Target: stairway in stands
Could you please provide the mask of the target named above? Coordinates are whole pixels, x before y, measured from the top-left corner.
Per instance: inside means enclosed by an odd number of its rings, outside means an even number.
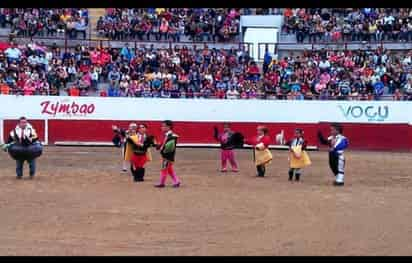
[[[91,28],[91,38],[94,39],[99,39],[103,40],[105,38],[100,37],[97,32],[96,29],[97,22],[99,18],[100,17],[105,15],[105,8],[89,8],[89,25]]]

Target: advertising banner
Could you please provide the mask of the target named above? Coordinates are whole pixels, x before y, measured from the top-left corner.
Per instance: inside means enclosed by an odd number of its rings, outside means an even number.
[[[176,121],[195,122],[221,122],[226,121],[237,122],[296,123],[340,122],[347,123],[412,123],[412,102],[382,101],[295,101],[273,100],[229,100],[207,99],[183,99],[117,98],[50,96],[0,96],[0,119],[14,119],[24,116],[32,119],[95,120],[145,120],[158,121],[168,119]]]

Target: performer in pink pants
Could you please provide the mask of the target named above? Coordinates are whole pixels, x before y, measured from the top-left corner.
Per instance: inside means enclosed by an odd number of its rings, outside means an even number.
[[[176,147],[178,135],[172,131],[173,125],[172,121],[167,120],[162,123],[162,130],[165,134],[164,140],[162,144],[158,146],[162,159],[160,182],[159,184],[155,185],[155,187],[161,188],[165,187],[166,180],[168,175],[170,175],[173,181],[173,187],[178,188],[180,185],[180,181],[175,172],[173,167],[175,160]]]
[[[224,128],[223,133],[219,134],[217,127],[214,127],[214,136],[216,140],[220,142],[221,146],[221,172],[227,172],[227,163],[229,160],[233,172],[238,172],[238,166],[236,161],[235,158],[234,148],[235,148],[234,142],[232,139],[232,137],[234,133],[231,129],[229,123],[224,123]]]

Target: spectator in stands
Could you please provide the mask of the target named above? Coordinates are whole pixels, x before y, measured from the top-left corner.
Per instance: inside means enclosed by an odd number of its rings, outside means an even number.
[[[75,29],[75,33],[74,35],[76,39],[79,33],[82,34],[84,40],[85,38],[86,40],[86,34],[87,28],[86,19],[84,18],[82,18],[76,22],[75,21],[74,31]]]
[[[235,89],[234,88],[232,85],[229,90],[226,93],[226,98],[229,99],[238,99],[239,97],[239,92]]]
[[[240,12],[235,9],[217,9],[205,8],[193,9],[171,8],[156,8],[154,12],[151,8],[141,9],[125,9],[118,8],[114,9],[106,9],[106,15],[98,20],[96,30],[101,33],[113,39],[119,39],[118,34],[112,32],[122,32],[122,39],[139,37],[141,40],[146,33],[146,39],[150,41],[152,35],[156,41],[163,40],[171,40],[177,42],[181,40],[182,35],[188,36],[192,41],[218,40],[222,41],[232,39],[238,37],[238,33]],[[126,30],[121,29],[122,25],[124,29],[131,28],[130,33]],[[128,22],[121,23],[123,20]],[[130,22],[130,26],[126,25]]]
[[[304,55],[291,55],[278,61],[273,59],[264,61],[266,72],[262,75],[262,69],[247,56],[247,52],[233,49],[226,50],[210,49],[206,46],[202,49],[175,46],[173,49],[148,47],[142,47],[135,53],[127,47],[121,48],[96,49],[80,46],[66,52],[59,51],[57,47],[46,48],[38,44],[31,43],[30,45],[15,46],[21,54],[18,61],[7,59],[7,52],[0,52],[0,79],[10,87],[10,93],[39,95],[44,94],[57,94],[73,81],[79,89],[79,95],[89,95],[96,86],[99,95],[103,86],[101,82],[115,82],[106,92],[108,96],[191,98],[232,98],[251,99],[257,98],[298,99],[336,99],[382,99],[384,95],[394,94],[397,89],[403,95],[408,81],[412,76],[411,54],[398,55],[394,52],[390,53],[384,50],[359,50],[336,52],[327,49],[310,52],[305,50]],[[383,84],[383,94],[381,88],[379,82]]]
[[[119,92],[115,85],[115,83],[113,80],[110,84],[109,89],[108,87],[108,91],[107,93],[108,97],[119,97]]]
[[[409,78],[407,82],[403,87],[404,92],[407,96],[408,101],[409,100],[412,100],[412,78]],[[398,88],[397,91],[395,94],[399,97],[399,94],[400,92]]]
[[[0,94],[5,95],[9,95],[10,93],[10,89],[9,84],[8,86],[4,79],[2,79],[0,83]]]
[[[87,9],[79,9],[71,8],[69,9],[57,8],[3,8],[0,11],[0,18],[3,22],[3,26],[11,26],[11,34],[16,34],[20,36],[30,37],[39,36],[53,36],[57,33],[64,32],[67,24],[70,20],[76,21],[84,20],[86,27],[88,23],[88,13]]]
[[[285,19],[282,31],[287,34],[295,34],[298,43],[307,40],[315,42],[318,40],[327,41],[339,41],[343,40],[348,41],[380,41],[384,40],[405,42],[409,40],[412,36],[409,32],[411,27],[411,8],[365,8],[359,9],[353,8],[349,10],[341,9],[333,9],[325,8],[321,9],[315,8],[298,8],[294,9],[284,9],[284,15]]]
[[[15,62],[19,62],[21,57],[22,53],[18,47],[13,43],[11,43],[11,46],[5,50],[6,58],[7,56],[8,63],[12,63],[13,61]]]

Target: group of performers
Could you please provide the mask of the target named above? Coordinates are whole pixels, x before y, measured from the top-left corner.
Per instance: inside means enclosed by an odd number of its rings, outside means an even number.
[[[164,134],[164,139],[162,143],[157,143],[154,137],[146,134],[147,126],[144,124],[131,123],[128,130],[120,129],[116,126],[111,126],[115,134],[112,142],[117,146],[122,148],[123,162],[122,170],[127,172],[127,162],[129,162],[132,175],[135,182],[139,182],[144,181],[145,171],[145,165],[152,160],[150,147],[153,147],[160,151],[161,159],[162,157],[160,180],[159,184],[154,186],[160,188],[164,188],[168,174],[173,179],[173,187],[178,188],[180,185],[180,178],[175,174],[174,165],[178,135],[173,132],[173,121],[167,120],[162,123],[161,129]]]
[[[175,160],[176,146],[178,136],[172,130],[173,125],[171,121],[164,121],[162,125],[162,130],[164,133],[164,140],[161,144],[157,143],[153,136],[146,136],[146,130],[147,126],[143,124],[139,125],[132,123],[127,131],[120,129],[116,126],[113,126],[113,131],[117,134],[112,141],[118,146],[123,148],[124,162],[130,162],[131,166],[131,171],[135,182],[143,181],[145,170],[144,166],[148,161],[152,160],[149,147],[154,147],[159,150],[162,158],[160,181],[155,187],[164,187],[167,176],[170,175],[173,181],[173,187],[180,187],[180,181],[175,172],[173,166]],[[247,139],[239,132],[232,131],[230,123],[223,123],[223,132],[219,132],[218,128],[214,127],[213,137],[220,143],[221,152],[220,153],[220,170],[223,174],[228,172],[228,162],[231,167],[231,171],[235,173],[239,171],[239,167],[235,155],[235,149],[244,147],[245,143],[253,146],[253,161],[256,168],[256,177],[264,177],[266,173],[266,166],[271,163],[273,157],[269,148],[271,141],[269,134],[268,128],[264,126],[258,126],[256,136]],[[338,123],[331,125],[331,134],[326,140],[319,131],[318,135],[320,142],[329,146],[329,165],[335,177],[334,185],[339,186],[344,185],[344,168],[345,164],[344,151],[348,146],[348,141],[346,137],[342,135],[342,128]],[[285,142],[283,136],[278,140],[289,147],[289,166],[288,177],[289,181],[300,181],[303,168],[312,164],[306,148],[307,144],[303,129],[297,128],[293,138]],[[123,165],[123,170],[126,170],[125,165]]]
[[[165,187],[167,176],[172,177],[173,187],[179,187],[181,183],[174,169],[177,141],[179,137],[173,130],[173,121],[167,120],[162,122],[161,130],[164,136],[162,142],[157,142],[154,136],[147,135],[147,125],[131,123],[127,130],[112,126],[114,133],[113,143],[122,149],[123,161],[122,171],[127,172],[129,164],[131,173],[135,182],[144,182],[146,164],[152,160],[150,148],[154,148],[160,151],[161,161],[160,181],[155,186],[161,188]],[[253,160],[256,170],[256,177],[265,177],[266,167],[272,160],[272,155],[269,149],[271,140],[267,126],[258,126],[256,136],[247,139],[239,132],[233,131],[229,123],[224,123],[223,130],[220,134],[218,128],[214,127],[213,137],[220,143],[221,153],[221,164],[220,171],[225,174],[228,170],[226,164],[230,163],[231,171],[236,173],[240,170],[235,157],[235,149],[244,147],[245,143],[253,146]],[[18,179],[23,178],[23,165],[26,160],[29,164],[29,177],[34,178],[36,171],[36,160],[42,153],[42,147],[35,130],[28,122],[25,117],[21,117],[16,126],[10,133],[7,143],[2,146],[3,150],[9,152],[10,156],[16,160],[16,174]],[[340,124],[332,124],[330,130],[330,136],[326,138],[319,131],[318,138],[321,143],[329,146],[329,166],[335,178],[334,185],[339,186],[344,186],[344,177],[345,161],[344,152],[348,145],[348,139],[342,134],[343,130]],[[306,150],[307,142],[304,137],[304,130],[297,128],[293,138],[285,143],[282,137],[280,141],[289,147],[289,168],[288,175],[289,181],[300,181],[303,169],[312,163]]]
[[[243,137],[240,133],[232,131],[229,123],[224,123],[224,127],[223,131],[220,135],[216,126],[214,129],[214,138],[219,141],[221,146],[221,172],[227,172],[227,161],[229,160],[233,172],[238,172],[238,166],[235,157],[234,149],[243,147],[243,143],[245,143],[253,146],[253,159],[257,172],[257,177],[265,177],[266,167],[272,160],[272,155],[269,149],[271,139],[268,135],[268,129],[264,126],[257,126],[257,136],[243,141]],[[348,139],[342,135],[343,128],[338,124],[331,124],[331,134],[326,140],[319,131],[318,136],[321,143],[329,146],[329,165],[335,177],[334,185],[339,186],[344,186],[344,170],[345,164],[344,151],[348,146]],[[304,131],[297,127],[293,138],[285,143],[289,148],[289,166],[288,177],[289,181],[300,181],[303,168],[311,165],[311,161],[306,150],[307,142],[304,137]],[[281,137],[277,138],[278,142],[283,144],[284,139],[282,131]]]

